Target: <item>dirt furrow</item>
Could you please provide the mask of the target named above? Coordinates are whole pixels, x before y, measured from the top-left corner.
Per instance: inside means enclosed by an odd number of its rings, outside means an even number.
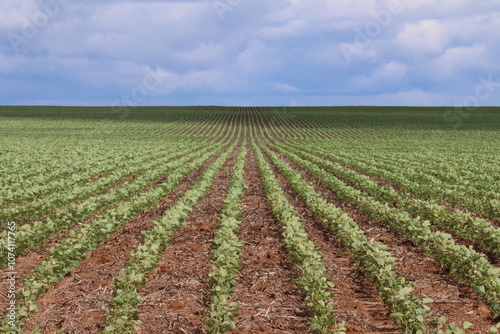
[[[111,302],[113,289],[113,279],[119,275],[120,271],[129,259],[133,249],[141,244],[141,232],[152,227],[151,221],[161,218],[163,212],[167,209],[187,190],[193,185],[207,166],[214,161],[215,157],[200,168],[187,176],[181,185],[155,205],[127,224],[100,245],[98,249],[88,253],[86,258],[65,277],[51,289],[38,301],[39,312],[31,317],[26,324],[26,328],[29,332],[34,329],[36,325],[40,326],[44,332],[50,332],[66,327],[68,333],[95,333],[102,327],[104,313],[101,306],[109,306]],[[165,176],[154,182],[149,188],[166,180]]]
[[[466,321],[473,323],[475,332],[486,333],[495,323],[489,316],[489,311],[487,306],[471,288],[461,282],[457,275],[453,274],[436,260],[428,256],[410,240],[390,230],[382,223],[374,220],[357,209],[355,205],[338,198],[335,193],[322,183],[319,179],[315,178],[285,157],[287,162],[307,180],[327,201],[332,203],[347,213],[354,219],[367,236],[388,245],[399,266],[397,272],[413,283],[415,288],[415,294],[422,298],[432,298],[435,302],[429,305],[435,316],[446,316],[450,322],[460,324]]]
[[[187,219],[187,224],[180,228],[164,252],[161,261],[157,264],[156,268],[148,277],[148,281],[140,292],[144,299],[143,303],[138,306],[142,323],[137,333],[203,333],[205,327],[202,321],[205,313],[200,309],[207,306],[207,300],[203,293],[208,287],[206,279],[212,264],[209,255],[211,244],[217,225],[218,216],[222,208],[238,151],[237,149],[232,157],[226,162],[215,178],[213,186],[202,200],[194,209]]]
[[[242,219],[242,226],[240,230],[240,240],[244,243],[243,254],[241,261],[238,285],[231,301],[240,304],[239,316],[235,320],[237,327],[234,333],[305,333],[310,332],[307,307],[296,284],[292,281],[297,278],[293,270],[293,265],[288,254],[281,246],[283,242],[280,225],[273,218],[271,209],[266,197],[258,168],[252,150],[248,147],[248,159],[245,168],[245,183],[249,186],[242,201],[243,210]]]
[[[336,237],[319,221],[295,192],[287,180],[274,166],[274,172],[287,197],[301,216],[303,223],[303,227],[311,240],[320,247],[320,251],[324,258],[329,280],[336,285],[334,291],[336,295],[334,299],[338,313],[337,320],[346,322],[347,333],[400,333],[396,325],[389,316],[391,312],[383,303],[374,285],[370,282],[368,277],[358,268],[348,252],[343,247],[340,239]]]
[[[329,158],[322,157],[321,159],[328,161],[332,161],[337,163],[344,168],[348,169],[360,175],[369,177],[373,182],[382,187],[391,187],[396,191],[402,193],[408,193],[412,199],[419,199],[426,200],[420,196],[418,196],[413,193],[408,191],[397,184],[366,173],[349,166],[336,161]],[[482,215],[461,207],[458,205],[453,205],[449,203],[445,200],[435,200],[436,203],[452,211],[462,211],[471,215],[471,216],[483,219],[491,223],[495,228],[500,228],[500,219],[496,219],[485,217]]]
[[[118,203],[116,203],[110,207],[102,210],[81,222],[72,226],[61,232],[55,234],[42,244],[26,254],[16,258],[16,289],[21,289],[24,285],[24,278],[30,274],[38,264],[45,260],[49,254],[49,250],[63,240],[71,231],[79,229],[83,225],[87,224],[97,217],[101,216],[106,212],[118,206],[118,204],[129,199],[126,199]],[[6,292],[8,291],[8,285],[9,283],[6,278],[8,277],[10,269],[7,267],[0,272],[0,289],[2,292],[0,295],[0,314],[3,314],[7,307],[9,302]],[[169,174],[167,174],[156,179],[147,187],[140,192],[144,192],[150,189],[156,185],[165,181]]]

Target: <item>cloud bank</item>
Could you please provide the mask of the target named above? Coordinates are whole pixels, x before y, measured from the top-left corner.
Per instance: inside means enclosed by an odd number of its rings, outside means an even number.
[[[0,104],[113,105],[117,102],[136,105],[188,105],[203,104],[238,105],[459,105],[488,80],[493,90],[477,99],[479,105],[500,105],[500,69],[498,63],[500,52],[500,5],[499,1],[445,0],[361,0],[357,1],[253,0],[130,1],[16,0],[3,0],[0,6]],[[138,89],[151,74],[156,74],[158,80],[140,95]]]

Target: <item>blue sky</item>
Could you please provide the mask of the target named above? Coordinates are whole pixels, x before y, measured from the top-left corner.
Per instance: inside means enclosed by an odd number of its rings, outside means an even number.
[[[496,0],[244,0],[138,1],[88,0],[1,0],[0,9],[0,105],[11,105],[287,105],[450,105],[455,106],[500,105],[500,1]]]

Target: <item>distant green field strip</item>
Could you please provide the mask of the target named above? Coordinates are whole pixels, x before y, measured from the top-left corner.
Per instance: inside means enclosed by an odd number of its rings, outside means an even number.
[[[180,120],[178,122],[175,127],[172,127],[168,129],[165,133],[165,134],[174,135],[178,136],[184,134],[182,133],[190,132],[190,128],[195,124],[199,123],[202,119],[206,117],[205,115],[201,114],[191,114]]]

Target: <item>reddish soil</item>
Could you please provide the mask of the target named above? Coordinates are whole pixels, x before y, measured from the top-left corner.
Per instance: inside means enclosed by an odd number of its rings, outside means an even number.
[[[500,267],[500,259],[497,255],[483,251],[481,247],[478,243],[473,240],[468,240],[463,238],[449,229],[437,228],[439,230],[451,234],[455,241],[461,244],[468,246],[472,246],[476,251],[480,253],[484,253],[488,258],[491,263],[496,267]],[[393,187],[396,191],[401,192],[405,192],[404,190],[397,188],[393,185],[385,181],[381,180],[375,178],[370,176],[371,180],[381,187]],[[362,191],[363,190],[351,181],[341,177],[334,176],[346,184],[352,187]],[[458,210],[449,206],[444,206],[450,210],[455,211]],[[386,203],[391,207],[398,207],[393,203]],[[411,217],[415,218],[417,215],[409,213]],[[352,170],[351,168],[342,165],[342,167]],[[328,159],[324,158],[322,160],[328,161]],[[359,175],[365,175],[360,173],[356,171]],[[492,222],[493,226],[496,225]],[[415,199],[412,195],[411,197]],[[405,208],[399,207],[403,209]]]
[[[129,259],[131,255],[131,251],[141,244],[141,232],[152,227],[151,221],[161,218],[162,214],[188,189],[194,184],[208,164],[214,161],[215,157],[199,169],[189,174],[181,185],[152,207],[144,212],[140,216],[128,223],[120,230],[115,233],[108,239],[99,245],[98,249],[88,253],[86,258],[65,277],[44,295],[38,302],[38,312],[30,317],[26,324],[26,329],[32,331],[37,324],[45,332],[50,332],[66,327],[68,333],[95,333],[101,328],[104,314],[101,308],[111,304],[113,288],[113,278],[119,275],[120,271]],[[158,179],[148,188],[165,181],[166,176]]]
[[[248,154],[244,180],[248,184],[243,201],[242,225],[239,235],[244,245],[236,291],[230,301],[240,304],[239,316],[235,320],[237,328],[232,333],[310,333],[310,312],[295,282],[297,278],[291,258],[283,246],[282,228],[274,218],[264,190],[253,152],[247,142]],[[146,300],[138,306],[143,324],[138,328],[138,333],[207,333],[203,320],[209,300],[204,294],[208,287],[206,277],[212,265],[209,253],[237,153],[237,151],[218,173],[213,186],[187,219],[187,224],[179,229],[140,293]],[[39,313],[33,314],[26,324],[26,332],[32,332],[38,324],[44,333],[52,333],[64,327],[67,333],[96,333],[103,327],[105,314],[101,307],[112,307],[113,282],[129,259],[132,251],[141,244],[141,232],[151,227],[152,221],[159,218],[199,177],[208,163],[187,177],[176,189],[103,242],[66,276],[48,290],[38,301]],[[340,199],[320,181],[286,159],[292,167],[303,175],[325,199],[348,213],[357,223],[367,236],[388,245],[399,266],[397,272],[415,284],[415,294],[422,298],[432,298],[435,302],[430,306],[435,316],[445,315],[451,322],[460,323],[467,321],[474,323],[473,332],[486,333],[495,322],[490,318],[488,309],[475,292],[436,261],[425,254],[409,240],[362,213],[357,207]],[[339,240],[322,225],[293,190],[282,174],[274,170],[287,197],[302,217],[304,229],[323,255],[329,278],[335,285],[337,321],[345,321],[349,333],[401,333],[390,318],[390,311],[382,302],[374,286],[354,262]],[[183,135],[192,129],[207,135],[220,137],[232,129],[226,125],[233,123],[240,126],[250,120],[262,127],[268,127],[271,136],[276,136],[274,124],[262,114],[260,119],[255,112],[235,115],[229,123],[216,130],[203,118],[184,123]],[[22,287],[26,276],[47,256],[50,249],[64,238],[70,230],[78,229],[81,225],[76,225],[54,236],[44,244],[17,259],[17,288]],[[7,269],[0,271],[0,313],[6,310],[8,283],[6,279]],[[150,184],[143,192],[164,181],[167,176],[162,176]],[[371,178],[381,186],[390,186],[402,191],[389,182]],[[458,243],[478,246],[454,236]],[[81,223],[90,223],[93,218],[104,213],[106,209]],[[133,180],[129,178],[117,183],[114,187]],[[489,260],[499,267],[498,257]],[[93,183],[103,175],[88,181]],[[292,131],[300,135],[300,128]]]
[[[274,218],[265,194],[257,165],[252,150],[248,147],[249,151],[247,164],[245,168],[245,183],[249,186],[242,201],[243,210],[241,227],[239,236],[244,245],[239,274],[240,279],[230,302],[237,302],[240,306],[239,316],[235,320],[237,328],[233,333],[310,333],[308,317],[310,314],[297,286],[292,281],[297,278],[293,270],[293,265],[289,255],[282,247],[283,240],[281,228]]]
[[[294,191],[287,180],[277,169],[273,167],[274,172],[289,201],[293,204],[302,219],[303,227],[311,240],[320,247],[320,251],[324,258],[329,280],[336,285],[334,291],[336,295],[334,299],[338,311],[337,322],[345,321],[349,333],[401,333],[390,317],[390,311],[383,303],[374,285],[370,282],[368,277],[358,268],[347,251],[343,247],[341,241],[318,220]]]
[[[105,174],[99,175],[94,177],[91,179],[86,182],[88,183],[93,183],[100,179],[107,177],[111,175],[111,173],[107,173]]]
[[[487,306],[472,289],[463,284],[455,274],[451,274],[448,269],[432,258],[425,255],[423,251],[406,238],[393,232],[380,222],[374,220],[360,211],[352,204],[339,199],[328,187],[292,162],[285,158],[285,161],[303,176],[328,202],[332,203],[347,213],[354,219],[367,236],[388,245],[399,266],[397,272],[413,283],[415,288],[415,294],[422,298],[432,298],[435,302],[429,305],[436,316],[445,315],[450,322],[460,324],[466,321],[473,323],[475,332],[482,333],[487,333],[490,327],[496,324],[490,317]]]
[[[149,275],[147,284],[141,289],[140,293],[144,298],[144,302],[138,306],[142,326],[138,329],[138,333],[203,333],[204,325],[202,321],[204,314],[201,309],[207,306],[207,300],[203,293],[208,289],[206,278],[212,265],[209,255],[211,244],[217,225],[217,220],[223,205],[236,157],[238,152],[235,152],[218,173],[213,186],[202,200],[194,209],[187,220],[187,224],[181,227],[165,250],[162,259],[157,265],[155,270]]]
[[[82,225],[87,224],[97,217],[102,215],[109,210],[116,207],[120,203],[117,203],[109,208],[104,209],[78,224],[71,227],[61,232],[54,235],[43,244],[24,255],[16,258],[16,269],[17,275],[16,286],[18,290],[24,286],[24,278],[29,275],[36,266],[47,258],[50,249],[56,245],[68,235],[71,231],[79,229]],[[2,293],[0,295],[0,312],[3,313],[8,306],[7,294],[3,292],[7,290],[8,283],[6,278],[10,269],[6,268],[0,271],[0,288]],[[158,184],[165,181],[168,176],[168,174],[158,178],[147,187],[140,192],[146,191]]]
[[[444,201],[436,201],[438,204],[443,206],[450,210],[455,211],[460,210],[471,215],[471,216],[483,219],[491,223],[495,228],[500,228],[500,219],[494,219],[486,217],[482,215],[460,207],[455,205],[452,205]],[[357,174],[366,176],[370,178],[374,182],[380,186],[389,187],[393,188],[399,192],[408,192],[396,184],[392,182],[361,172],[350,166],[338,163],[343,167],[351,170],[357,173]],[[421,198],[410,193],[412,198],[416,199]],[[325,158],[321,158],[324,160],[330,160]]]

